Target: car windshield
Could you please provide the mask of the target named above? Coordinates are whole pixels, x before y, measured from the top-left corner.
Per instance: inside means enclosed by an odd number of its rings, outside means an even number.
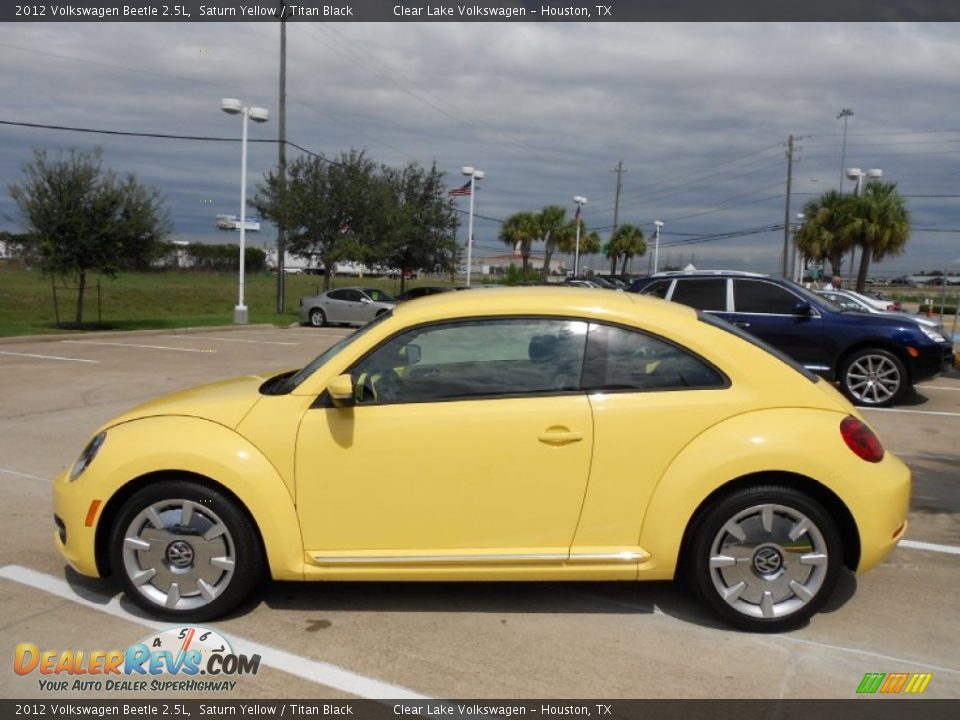
[[[318,356],[306,366],[288,377],[273,390],[272,394],[287,394],[291,392],[318,369],[341,351],[375,327],[392,316],[392,311],[384,313],[371,322],[357,330],[353,333],[344,337]]]
[[[377,302],[396,302],[396,299],[391,295],[383,290],[371,288],[366,288],[362,290],[368,297]]]

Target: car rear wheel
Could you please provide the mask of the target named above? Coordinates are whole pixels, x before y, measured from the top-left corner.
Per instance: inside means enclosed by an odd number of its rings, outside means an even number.
[[[688,557],[690,581],[699,597],[723,619],[740,629],[763,632],[779,632],[799,625],[815,613],[831,593],[842,567],[842,545],[835,523],[821,505],[810,497],[791,488],[771,485],[743,489],[728,495],[707,511],[698,524]]]
[[[327,321],[324,312],[319,308],[313,308],[309,314],[309,318],[311,326],[316,327],[322,327],[326,325]]]
[[[113,526],[111,542],[111,561],[128,597],[151,614],[177,620],[202,621],[220,616],[231,610],[247,596],[262,575],[264,563],[255,529],[246,514],[230,499],[218,491],[189,481],[169,480],[146,487],[133,495],[123,506]]]
[[[843,362],[840,377],[841,388],[846,396],[857,405],[876,407],[886,407],[895,403],[903,394],[908,385],[906,369],[901,360],[888,351],[877,349],[864,349],[854,353]]]

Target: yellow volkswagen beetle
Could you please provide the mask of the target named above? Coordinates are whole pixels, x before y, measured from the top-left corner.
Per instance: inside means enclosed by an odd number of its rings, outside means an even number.
[[[267,572],[273,579],[346,581],[571,580],[666,580],[683,573],[704,603],[736,627],[779,631],[804,621],[823,604],[844,566],[861,573],[879,563],[905,532],[910,492],[910,470],[885,450],[861,416],[832,386],[728,324],[679,305],[631,294],[579,289],[520,288],[445,294],[407,303],[336,344],[303,369],[274,376],[249,376],[173,394],[138,407],[98,429],[74,466],[55,481],[56,544],[71,565],[86,576],[118,575],[128,596],[155,615],[183,621],[207,620],[232,610]]]

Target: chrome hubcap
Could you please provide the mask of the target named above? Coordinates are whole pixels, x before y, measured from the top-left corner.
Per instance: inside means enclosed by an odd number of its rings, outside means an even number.
[[[153,503],[138,514],[126,529],[123,547],[124,570],[139,592],[157,605],[176,610],[189,610],[203,607],[217,598],[229,584],[233,575],[236,557],[235,545],[225,524],[209,507],[183,499],[170,499]]]
[[[776,504],[763,504],[743,510],[730,519],[717,534],[711,546],[709,563],[711,579],[716,590],[727,603],[743,615],[759,618],[782,618],[797,612],[816,596],[823,584],[828,566],[827,546],[822,534],[809,518],[793,508]]]
[[[860,358],[850,366],[847,372],[847,386],[852,395],[858,400],[867,404],[877,404],[887,401],[895,395],[901,385],[901,375],[895,364],[887,357],[876,355],[867,355]]]

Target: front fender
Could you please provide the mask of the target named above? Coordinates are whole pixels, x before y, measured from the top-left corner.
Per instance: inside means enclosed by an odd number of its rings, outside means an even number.
[[[711,493],[739,478],[758,473],[789,473],[809,478],[827,487],[846,504],[862,537],[865,524],[878,534],[891,532],[905,517],[909,491],[909,474],[904,475],[902,463],[889,453],[879,464],[865,462],[851,452],[841,437],[839,426],[846,414],[823,409],[782,408],[750,412],[730,418],[710,428],[684,448],[668,467],[654,491],[642,524],[639,544],[652,555],[644,568],[651,576],[671,578],[677,565],[684,533],[696,510]],[[894,498],[889,508],[877,508],[878,491]]]
[[[231,492],[248,510],[260,532],[272,576],[277,579],[303,580],[303,544],[293,496],[274,466],[260,450],[237,432],[209,420],[183,416],[156,416],[126,422],[110,427],[102,449],[86,471],[75,482],[70,482],[66,472],[56,481],[55,490],[57,514],[68,524],[68,548],[80,556],[79,568],[92,564],[97,532],[103,523],[110,523],[121,502],[108,502],[123,497],[130,483],[139,482],[168,473],[189,473],[207,478]],[[86,527],[85,516],[92,500],[103,501],[92,527]]]

